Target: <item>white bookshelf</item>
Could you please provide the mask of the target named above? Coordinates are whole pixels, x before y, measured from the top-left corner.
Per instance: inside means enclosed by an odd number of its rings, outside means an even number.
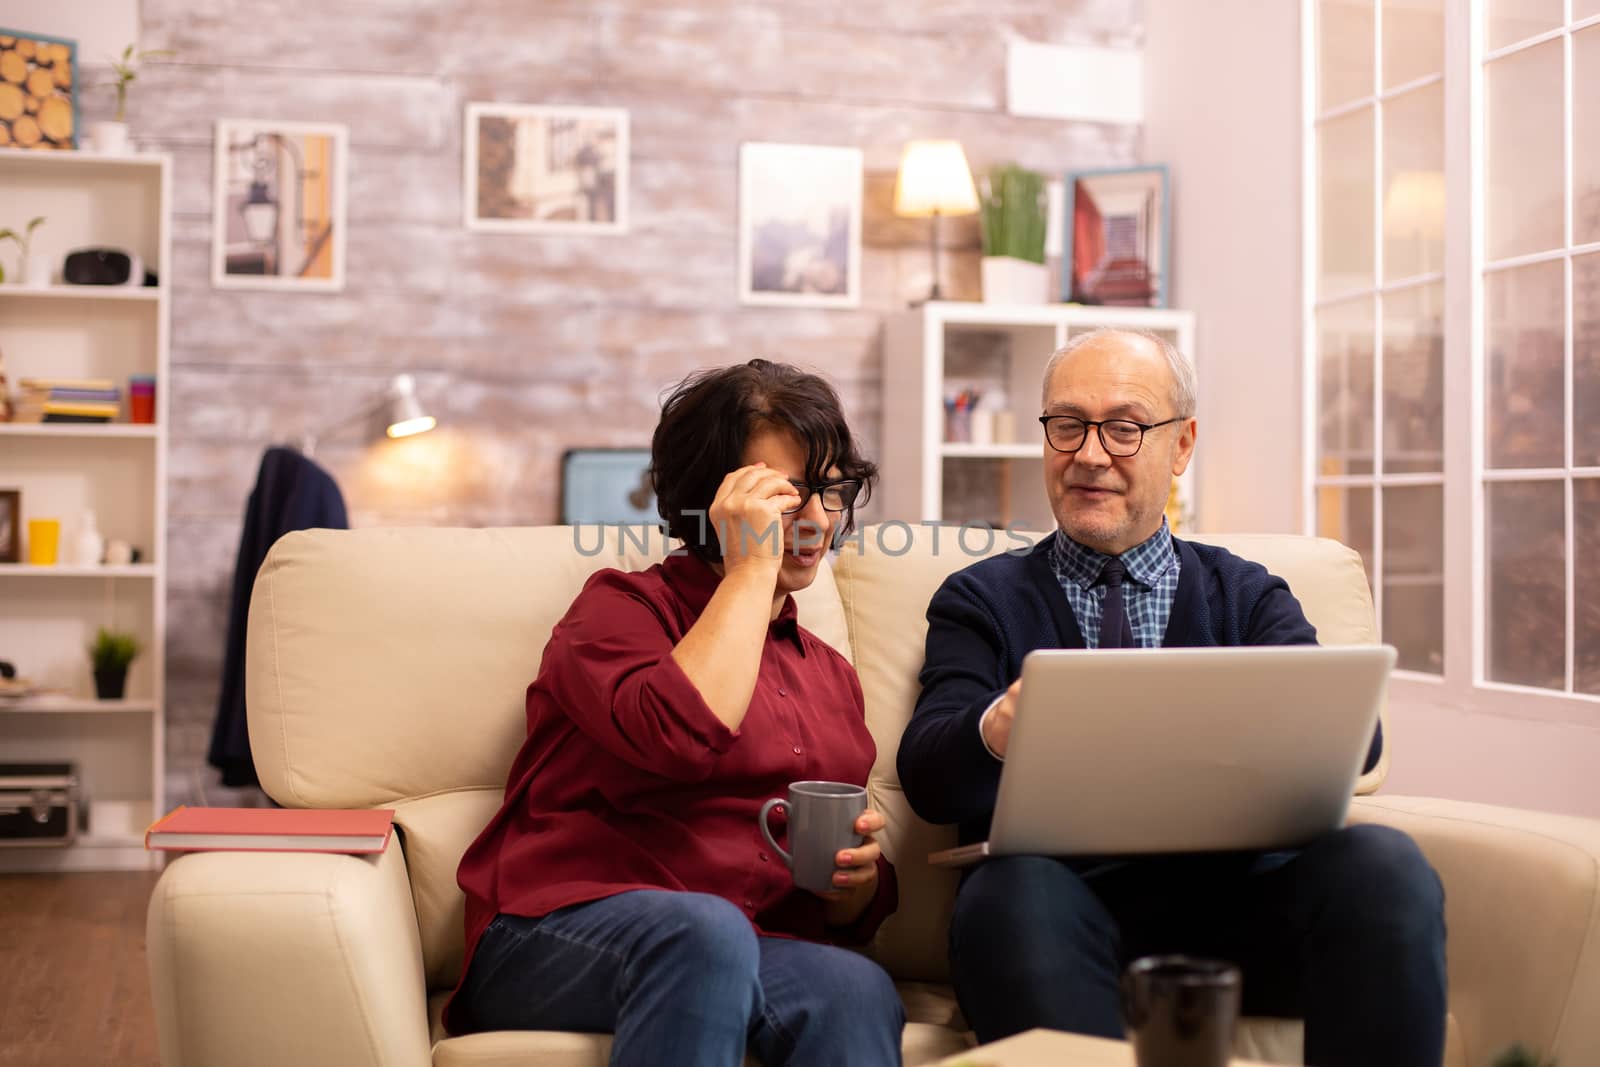
[[[884,383],[884,431],[878,521],[1012,524],[1037,531],[1055,528],[1043,487],[1044,441],[1039,416],[1043,369],[1051,353],[1073,336],[1104,326],[1147,329],[1166,338],[1194,360],[1194,316],[1183,310],[1055,305],[1001,305],[966,302],[932,302],[890,316],[886,324]],[[945,396],[956,384],[982,385],[990,396],[1002,389],[1014,428],[1011,440],[976,443],[946,440]],[[1179,481],[1179,507],[1184,515],[1194,515],[1193,469]]]
[[[10,387],[28,377],[112,378],[122,390],[125,420],[130,375],[153,374],[157,383],[155,424],[0,423],[0,488],[21,491],[22,563],[0,563],[0,655],[48,694],[0,703],[0,762],[72,762],[76,766],[89,826],[70,847],[0,847],[0,871],[64,871],[148,868],[160,861],[142,848],[143,831],[162,806],[164,746],[167,465],[170,385],[169,360],[171,163],[165,155],[112,156],[2,149],[0,161],[0,226],[23,226],[32,216],[47,216],[32,242],[57,274],[46,287],[0,284],[0,352]],[[84,287],[59,284],[60,262],[74,248],[107,246],[135,252],[164,284],[150,287]],[[97,700],[85,647],[102,625],[136,633],[145,647],[130,671],[125,700]],[[78,565],[72,555],[83,516],[92,509],[102,536],[141,548],[142,562],[125,565]],[[26,521],[52,517],[61,521],[60,563],[37,567],[26,562]],[[15,277],[16,255],[0,250],[8,277]]]

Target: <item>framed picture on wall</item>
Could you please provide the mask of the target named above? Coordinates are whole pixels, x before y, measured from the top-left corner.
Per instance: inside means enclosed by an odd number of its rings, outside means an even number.
[[[567,450],[562,457],[560,524],[567,525],[614,523],[654,525],[660,521],[653,484],[649,472],[651,453],[648,448],[577,448]]]
[[[493,232],[563,232],[617,235],[627,230],[629,120],[625,110],[584,107],[468,103],[466,111],[464,146],[464,223],[468,229]]]
[[[0,563],[18,563],[20,558],[21,533],[20,526],[20,490],[8,489],[0,489]]]
[[[222,119],[217,122],[215,140],[212,257],[212,282],[215,287],[327,292],[342,290],[345,275],[347,128],[341,125],[263,120]]]
[[[1065,180],[1067,214],[1063,245],[1062,300],[1085,304],[1150,307],[1168,307],[1170,211],[1167,167],[1163,166],[1144,167],[1067,173]]]
[[[742,304],[845,308],[860,305],[863,153],[854,148],[746,142],[740,152],[739,281]]]
[[[77,47],[74,41],[36,33],[0,28],[0,147],[44,150],[75,149],[79,143]]]

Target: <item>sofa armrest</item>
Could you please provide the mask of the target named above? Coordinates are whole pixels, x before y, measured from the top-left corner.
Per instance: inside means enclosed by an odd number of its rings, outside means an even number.
[[[1519,1041],[1565,1064],[1600,1063],[1600,974],[1600,821],[1438,799],[1378,796],[1353,801],[1350,821],[1380,823],[1405,831],[1417,842],[1442,880],[1445,895],[1450,1006],[1459,1023],[1469,1066],[1487,1065],[1498,1052]]]
[[[285,1064],[402,1067],[427,1067],[431,1060],[423,960],[404,856],[396,838],[381,855],[363,856],[302,853],[201,852],[181,855],[167,866],[152,895],[147,918],[147,944],[163,1067],[281,1067]]]

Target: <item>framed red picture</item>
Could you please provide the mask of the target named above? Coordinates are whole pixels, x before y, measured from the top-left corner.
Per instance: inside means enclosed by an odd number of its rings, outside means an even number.
[[[1169,298],[1170,201],[1167,169],[1165,165],[1069,173],[1064,180],[1069,204],[1063,246],[1062,300],[1084,304],[1149,307],[1168,307]]]

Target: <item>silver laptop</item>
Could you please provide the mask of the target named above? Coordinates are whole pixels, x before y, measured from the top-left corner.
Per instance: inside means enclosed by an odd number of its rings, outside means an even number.
[[[1369,747],[1396,654],[1390,645],[1033,651],[1024,660],[1022,685],[988,841],[930,854],[930,863],[959,866],[1002,855],[1105,855],[1279,848],[1298,845],[1342,825]]]

